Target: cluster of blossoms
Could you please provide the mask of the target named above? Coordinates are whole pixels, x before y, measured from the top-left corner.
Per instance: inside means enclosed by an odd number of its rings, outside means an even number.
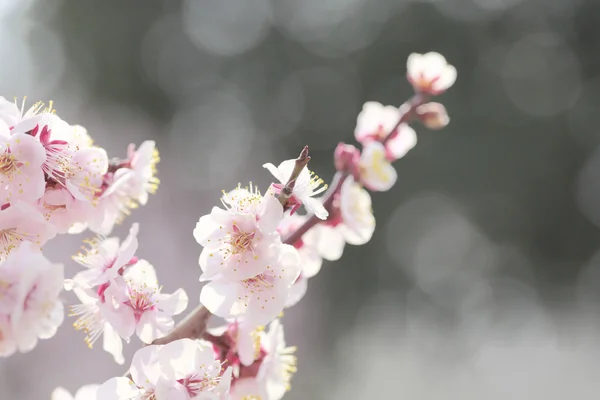
[[[135,335],[146,345],[134,354],[127,376],[111,378],[100,385],[83,386],[74,396],[60,386],[52,394],[52,400],[279,400],[287,393],[296,367],[295,348],[286,346],[281,318],[284,310],[298,303],[306,293],[308,280],[319,272],[324,260],[339,260],[346,245],[363,245],[371,239],[376,225],[369,191],[387,191],[396,183],[397,173],[392,163],[405,156],[417,143],[417,135],[408,123],[417,119],[430,129],[440,129],[450,122],[444,106],[428,100],[448,89],[456,80],[456,70],[438,53],[412,54],[407,61],[407,78],[415,90],[415,96],[399,108],[368,101],[358,115],[355,136],[361,148],[340,142],[333,155],[337,172],[330,186],[308,169],[308,147],[295,159],[262,165],[275,177],[263,195],[253,184],[223,193],[220,206],[198,220],[192,235],[203,248],[200,253],[201,305],[176,327],[172,318],[187,308],[188,298],[181,288],[170,294],[163,293],[151,263],[137,257],[139,225],[134,223],[124,241],[109,236],[113,228],[137,204],[145,204],[158,185],[155,168],[158,158],[153,141],[145,142],[138,148],[130,146],[126,160],[109,161],[104,150],[94,145],[83,127],[66,124],[50,109],[38,104],[26,111],[0,97],[0,300],[0,356],[33,349],[38,340],[53,336],[63,319],[63,308],[59,296],[63,288],[74,293],[81,303],[70,307],[76,329],[84,331],[89,348],[101,337],[103,347],[119,365],[125,363],[121,347]],[[79,233],[88,228],[98,236],[86,241],[81,253],[72,258],[84,269],[65,281],[62,265],[49,262],[41,253],[41,246],[58,233]],[[221,328],[206,330],[206,320],[211,314],[226,321]]]
[[[109,162],[106,151],[94,145],[86,130],[78,125],[70,125],[56,115],[51,102],[47,108],[40,102],[25,110],[25,99],[20,106],[0,96],[0,356],[8,356],[17,351],[26,352],[34,348],[38,340],[52,337],[63,320],[63,307],[59,298],[64,282],[63,264],[50,263],[43,255],[40,249],[57,234],[80,232],[87,228],[100,234],[107,234],[134,205],[146,203],[148,192],[153,191],[158,183],[154,175],[158,158],[153,141],[147,141],[137,150],[131,145],[127,160]]]

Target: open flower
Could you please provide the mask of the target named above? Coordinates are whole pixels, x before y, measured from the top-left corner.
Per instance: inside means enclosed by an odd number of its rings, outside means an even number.
[[[415,131],[408,125],[404,123],[399,124],[402,115],[407,112],[408,105],[404,105],[398,109],[392,106],[385,106],[376,102],[366,102],[363,107],[357,118],[357,123],[355,131],[355,136],[358,141],[366,146],[369,142],[376,141],[385,143],[386,157],[388,160],[393,161],[402,157],[417,144],[417,136]]]
[[[43,196],[37,201],[37,207],[44,216],[47,221],[54,226],[59,234],[68,233],[76,224],[84,224],[96,211],[92,203],[87,201],[77,199],[65,188],[59,185],[47,186]]]
[[[278,260],[269,265],[263,272],[252,277],[240,280],[232,280],[224,276],[209,282],[201,289],[200,302],[213,314],[226,318],[243,318],[247,323],[257,325],[264,325],[276,318],[282,311],[289,295],[291,286],[299,276],[300,270],[299,257],[297,251],[291,246],[282,244],[282,249]]]
[[[50,239],[54,237],[56,233],[54,227],[47,222],[39,211],[31,205],[21,202],[16,202],[5,208],[0,208],[0,261],[7,257],[11,252],[19,248],[22,243],[29,242],[40,248]]]
[[[456,80],[457,72],[455,67],[448,64],[445,58],[437,52],[430,52],[425,54],[414,53],[409,56],[407,62],[407,78],[417,92],[422,92],[434,95],[438,95],[442,93],[452,86]]]
[[[219,360],[215,359],[212,344],[201,340],[181,339],[164,345],[147,346],[137,351],[133,357],[130,370],[131,380],[124,378],[114,378],[101,385],[98,394],[98,400],[127,400],[132,399],[179,400],[195,399],[210,400],[228,400],[232,372],[231,368],[223,369]]]
[[[371,141],[364,147],[359,164],[360,174],[361,180],[366,187],[374,191],[387,191],[394,185],[397,179],[397,172],[388,160],[386,156],[386,149],[381,142]]]
[[[290,289],[290,293],[286,302],[286,308],[291,307],[299,302],[306,292],[308,279],[314,276],[320,271],[323,261],[319,251],[319,243],[318,245],[319,236],[315,229],[311,229],[302,236],[302,238],[293,244],[298,253],[302,270],[299,276]],[[284,219],[277,229],[284,238],[296,230],[306,221],[308,217],[295,214]]]
[[[82,287],[91,287],[104,284],[113,279],[124,272],[127,267],[136,263],[135,253],[138,246],[137,236],[139,229],[139,225],[135,222],[131,227],[128,237],[120,245],[118,237],[103,238],[99,237],[90,241],[86,241],[91,247],[73,258],[76,262],[87,269],[76,274],[73,279],[76,284]]]
[[[9,356],[16,351],[27,352],[35,347],[39,339],[47,339],[52,337],[63,320],[63,306],[58,297],[62,289],[64,276],[62,264],[53,264],[45,258],[36,246],[31,243],[25,242],[0,264],[0,356]]]
[[[261,329],[256,336],[258,345],[260,350],[253,364],[241,366],[231,388],[232,399],[236,400],[251,399],[280,400],[290,388],[291,379],[296,370],[296,358],[293,354],[296,347],[287,347],[285,342],[283,326],[278,319],[270,323],[268,333]]]
[[[111,315],[118,312],[114,307],[111,297],[106,301],[105,291],[108,286],[100,287],[96,291],[75,286],[73,290],[81,303],[70,307],[70,316],[78,318],[73,324],[75,329],[84,331],[86,334],[85,341],[89,348],[92,348],[96,341],[101,337],[103,338],[102,343],[103,349],[114,357],[114,361],[118,364],[123,364],[124,362],[122,339],[113,327],[107,320],[107,316]],[[67,285],[66,288],[70,290],[72,285]]]
[[[368,242],[371,238],[374,232],[376,223],[373,215],[371,199],[369,193],[365,190],[349,176],[343,184],[338,199],[338,208],[334,218],[332,218],[325,223],[313,228],[312,231],[317,248],[318,253],[324,258],[331,261],[338,260],[341,256],[346,243],[354,245],[362,245]]]
[[[155,193],[160,182],[156,175],[156,165],[160,160],[159,154],[154,141],[148,140],[142,143],[136,151],[135,145],[131,144],[128,148],[128,152],[129,166],[134,175],[129,186],[130,197],[141,205],[146,205],[149,193]]]
[[[98,389],[100,385],[85,385],[78,389],[74,396],[68,391],[62,387],[58,387],[52,392],[51,396],[51,400],[97,400],[97,395]]]
[[[307,211],[312,213],[322,220],[327,218],[328,213],[321,201],[312,197],[325,191],[327,187],[323,180],[317,176],[305,166],[300,173],[294,185],[291,202],[297,206],[292,209],[292,213],[300,205],[304,204]],[[280,189],[286,184],[292,173],[295,167],[296,160],[292,159],[284,161],[277,167],[270,163],[263,164],[263,167],[267,168],[280,183],[277,187]]]
[[[158,284],[155,271],[151,264],[144,260],[139,260],[125,271],[122,279],[112,281],[104,293],[107,298],[111,298],[116,311],[105,316],[121,337],[127,340],[135,333],[145,343],[150,343],[156,339],[167,334],[174,327],[173,315],[177,315],[184,311],[187,306],[188,299],[184,289],[178,289],[172,294],[161,294],[161,288]]]
[[[227,208],[226,210],[216,207],[212,209],[211,214],[201,217],[194,230],[194,237],[204,248],[200,256],[199,262],[203,272],[201,281],[220,278],[237,282],[257,276],[265,272],[277,262],[282,245],[276,229],[283,216],[282,206],[274,195],[272,191],[268,191],[264,197],[254,190],[238,190],[235,195],[231,193],[224,196],[223,203]]]
[[[9,203],[17,199],[28,202],[32,202],[43,196],[45,185],[44,173],[41,167],[45,161],[46,157],[43,146],[37,140],[30,136],[25,134],[18,134],[7,136],[0,134],[0,202],[5,203]]]

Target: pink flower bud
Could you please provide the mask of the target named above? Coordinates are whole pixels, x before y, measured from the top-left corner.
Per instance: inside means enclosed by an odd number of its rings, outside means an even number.
[[[360,152],[355,146],[347,144],[340,142],[336,148],[334,154],[334,163],[337,171],[347,171],[353,173],[356,169],[358,165],[360,158]]]
[[[443,128],[449,123],[449,117],[445,108],[442,104],[435,102],[431,102],[420,106],[416,108],[416,113],[418,117],[425,126],[430,129],[435,130]]]

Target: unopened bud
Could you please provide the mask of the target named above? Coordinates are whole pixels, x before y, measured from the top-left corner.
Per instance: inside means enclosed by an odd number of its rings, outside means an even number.
[[[337,171],[346,171],[352,174],[357,167],[360,159],[360,152],[355,146],[347,144],[340,142],[336,148],[334,154],[334,163]]]
[[[433,130],[437,130],[443,128],[448,125],[449,121],[449,117],[445,108],[442,104],[435,102],[431,102],[422,105],[416,108],[416,114],[423,124],[428,128]]]

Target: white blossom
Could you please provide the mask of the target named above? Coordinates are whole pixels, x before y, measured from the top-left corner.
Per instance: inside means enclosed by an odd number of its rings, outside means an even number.
[[[115,278],[129,265],[135,264],[136,260],[135,255],[138,245],[137,236],[139,229],[139,225],[135,222],[131,227],[128,236],[121,245],[118,237],[103,238],[99,237],[90,241],[86,241],[90,247],[77,255],[73,257],[76,262],[87,269],[76,274],[73,279],[76,284],[83,287],[91,287],[103,284]]]
[[[283,216],[282,206],[274,195],[272,191],[268,191],[263,198],[256,190],[239,190],[234,194],[224,195],[223,202],[227,209],[214,207],[210,214],[200,218],[193,233],[198,243],[204,247],[199,260],[203,273],[200,280],[219,279],[226,281],[239,281],[252,278],[266,272],[279,258],[282,246],[276,229]]]
[[[267,324],[279,315],[285,306],[290,292],[290,288],[299,276],[301,270],[298,253],[292,246],[282,244],[279,259],[269,265],[260,273],[252,277],[240,280],[233,280],[222,276],[207,283],[201,290],[200,301],[211,313],[226,318],[242,318],[250,324],[259,325]]]
[[[228,400],[232,372],[231,368],[223,369],[220,361],[215,359],[212,344],[201,340],[181,339],[163,345],[153,345],[142,348],[136,352],[133,358],[130,370],[131,380],[124,378],[114,378],[101,385],[98,394],[98,400],[128,400],[132,399],[179,400],[195,399],[204,400]]]
[[[140,260],[125,271],[122,279],[114,279],[104,292],[107,301],[112,301],[115,306],[114,311],[104,316],[122,338],[128,340],[135,333],[145,343],[150,343],[154,340],[167,334],[174,326],[173,316],[182,313],[187,306],[188,299],[184,289],[178,289],[172,294],[165,294],[161,292],[162,287],[158,285],[155,271],[151,264],[144,260]]]
[[[382,143],[374,141],[370,141],[364,148],[362,152],[359,164],[361,180],[366,187],[374,191],[387,191],[394,185],[397,179],[397,172],[386,157],[386,148]]]
[[[300,173],[295,182],[292,194],[292,203],[299,205],[303,204],[307,211],[312,213],[322,220],[327,219],[328,213],[320,200],[313,197],[325,191],[327,187],[323,180],[317,176],[305,166]],[[276,186],[280,189],[287,183],[296,165],[296,160],[293,159],[284,161],[277,167],[269,162],[262,166],[270,171],[280,183]]]
[[[441,54],[434,52],[430,52],[425,54],[414,53],[409,56],[407,62],[407,78],[416,91],[428,93],[433,95],[437,95],[442,93],[452,86],[456,80],[457,72],[455,67],[447,63],[446,59]]]
[[[55,236],[56,232],[53,226],[47,222],[39,211],[31,205],[21,202],[16,202],[6,207],[0,208],[0,262],[21,246],[24,242],[29,242],[40,248],[49,240]]]
[[[20,247],[9,255],[0,265],[0,356],[8,356],[17,351],[22,352],[31,351],[36,345],[39,339],[47,339],[52,337],[63,320],[63,306],[58,296],[62,290],[64,276],[62,264],[54,264],[45,258],[36,246],[28,242],[24,242]]]
[[[376,225],[372,210],[372,203],[369,193],[357,184],[352,177],[348,177],[342,186],[339,197],[339,213],[335,216],[337,217],[327,221],[327,223],[314,227],[311,231],[315,238],[314,240],[317,245],[317,251],[325,259],[332,261],[338,260],[342,254],[346,243],[354,245],[362,245],[368,242],[372,236]]]

